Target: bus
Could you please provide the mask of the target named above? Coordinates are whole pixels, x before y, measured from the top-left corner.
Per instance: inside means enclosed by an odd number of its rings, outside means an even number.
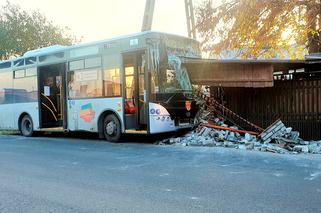
[[[28,137],[39,131],[86,131],[99,133],[99,137],[112,142],[118,142],[122,134],[152,134],[175,131],[180,129],[193,127],[194,121],[198,108],[191,95],[192,91],[192,85],[187,71],[181,62],[181,57],[189,57],[200,58],[201,54],[198,42],[189,38],[157,32],[149,31],[91,43],[68,46],[57,45],[26,52],[22,57],[0,62],[0,129],[13,130],[19,130],[22,135]]]

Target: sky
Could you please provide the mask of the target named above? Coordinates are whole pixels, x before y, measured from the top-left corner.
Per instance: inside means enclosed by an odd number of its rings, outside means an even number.
[[[87,42],[105,39],[127,34],[139,32],[141,28],[145,6],[145,0],[9,0],[9,2],[18,4],[25,10],[38,10],[56,25],[63,26],[68,26],[73,34],[78,38],[82,38],[82,42]],[[156,0],[152,30],[187,36],[185,9],[184,0]],[[195,6],[204,0],[193,0]],[[0,0],[0,6],[5,4],[7,0]]]

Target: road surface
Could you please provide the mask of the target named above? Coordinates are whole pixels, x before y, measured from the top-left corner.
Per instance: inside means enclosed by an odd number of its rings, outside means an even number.
[[[161,213],[170,212],[270,212],[321,212],[321,155],[282,155],[224,148],[186,147],[174,146],[158,146],[151,143],[131,143],[113,144],[94,139],[42,137],[28,138],[17,136],[0,136],[0,212],[87,212],[157,212]]]

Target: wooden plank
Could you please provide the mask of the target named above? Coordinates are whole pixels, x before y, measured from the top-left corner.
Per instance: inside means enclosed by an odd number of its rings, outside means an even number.
[[[248,133],[249,134],[257,136],[261,133],[251,131],[241,130],[236,129],[232,128],[225,127],[221,126],[219,126],[212,124],[204,124],[203,126],[210,128],[222,130],[227,130],[232,132],[236,132],[244,134]]]

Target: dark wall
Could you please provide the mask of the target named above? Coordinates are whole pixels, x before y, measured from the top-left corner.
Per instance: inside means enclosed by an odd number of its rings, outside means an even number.
[[[211,94],[219,101],[232,110],[255,124],[265,128],[279,118],[289,127],[300,132],[301,138],[308,140],[310,139],[319,140],[321,139],[321,78],[316,78],[311,79],[307,78],[296,78],[298,79],[286,80],[276,80],[274,83],[274,87],[268,88],[221,88],[211,87]]]

